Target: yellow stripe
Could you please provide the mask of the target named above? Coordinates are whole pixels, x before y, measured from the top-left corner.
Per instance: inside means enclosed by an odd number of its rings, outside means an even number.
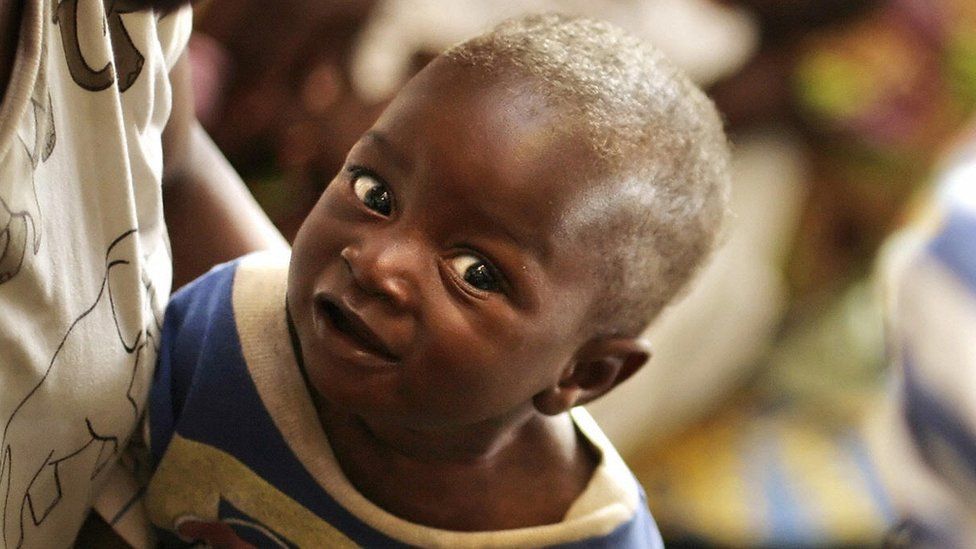
[[[748,545],[762,540],[761,520],[764,515],[764,501],[760,495],[750,491],[745,480],[738,448],[741,438],[740,419],[734,416],[703,425],[684,435],[658,455],[656,460],[643,469],[648,473],[640,475],[642,483],[647,487],[650,507],[660,524],[668,530],[686,530],[724,544]]]
[[[162,528],[175,532],[176,520],[187,515],[210,521],[218,521],[218,501],[222,498],[257,521],[301,547],[357,547],[354,543],[341,532],[258,476],[245,465],[230,455],[211,446],[183,438],[176,433],[172,439],[161,463],[147,489],[146,506],[151,522]]]

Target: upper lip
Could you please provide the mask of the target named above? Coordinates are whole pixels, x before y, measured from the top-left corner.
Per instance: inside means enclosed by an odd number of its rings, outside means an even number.
[[[383,340],[363,319],[360,314],[341,299],[325,294],[320,294],[315,297],[316,306],[328,322],[337,330],[353,338],[363,348],[391,362],[399,361],[398,357]]]

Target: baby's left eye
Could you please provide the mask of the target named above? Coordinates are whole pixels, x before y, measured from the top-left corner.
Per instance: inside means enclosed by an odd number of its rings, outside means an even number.
[[[384,216],[389,216],[393,208],[393,200],[391,194],[384,184],[375,177],[366,173],[358,173],[354,174],[353,187],[353,191],[359,200],[368,208]]]
[[[484,291],[495,292],[501,291],[500,285],[492,267],[484,260],[475,255],[465,254],[452,258],[449,262],[451,268],[456,271],[466,283],[476,288]]]

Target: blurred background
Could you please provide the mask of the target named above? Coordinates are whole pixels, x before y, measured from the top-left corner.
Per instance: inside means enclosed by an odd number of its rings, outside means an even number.
[[[196,4],[196,32],[190,43],[199,117],[285,236],[290,239],[351,146],[405,81],[442,49],[509,16],[532,11],[564,11],[613,21],[661,48],[710,94],[724,115],[734,150],[733,217],[724,243],[684,301],[666,311],[650,330],[655,356],[640,374],[591,408],[647,490],[650,505],[669,546],[828,546],[877,545],[896,519],[891,500],[877,470],[870,423],[887,383],[881,300],[873,272],[882,242],[916,212],[944,155],[976,106],[976,2],[965,0],[280,0],[210,0]]]

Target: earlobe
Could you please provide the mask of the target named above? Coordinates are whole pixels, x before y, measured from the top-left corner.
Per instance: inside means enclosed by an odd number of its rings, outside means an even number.
[[[557,384],[537,394],[533,399],[536,409],[547,415],[556,415],[577,406],[585,404],[605,394],[638,371],[651,357],[650,343],[644,338],[601,338],[592,340],[578,350],[573,360],[564,370]]]

